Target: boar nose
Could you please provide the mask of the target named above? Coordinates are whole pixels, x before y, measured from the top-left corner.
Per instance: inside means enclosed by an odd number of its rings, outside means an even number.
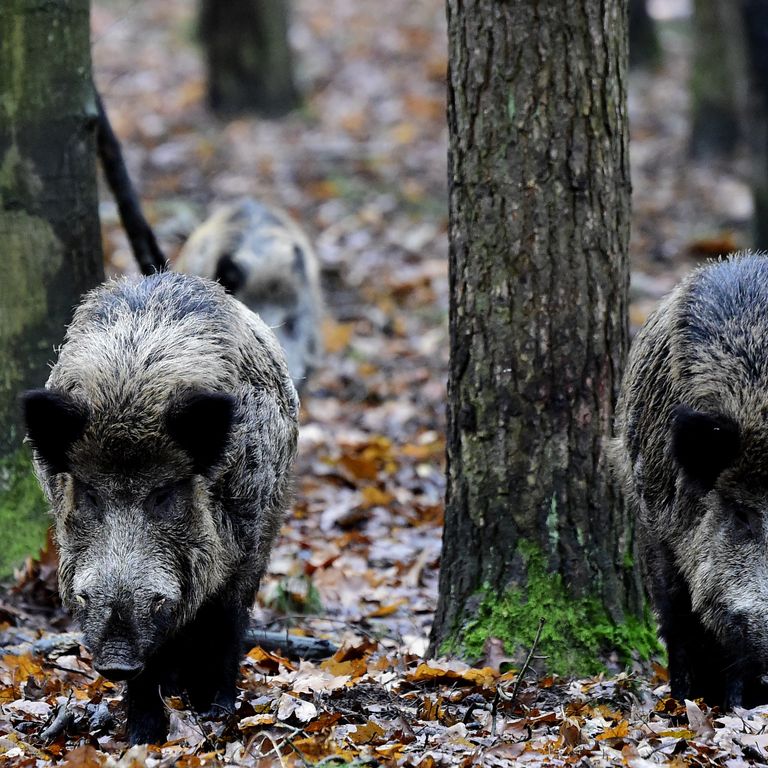
[[[116,681],[129,680],[135,678],[143,669],[144,664],[125,662],[113,662],[107,665],[94,665],[97,672],[109,681]]]

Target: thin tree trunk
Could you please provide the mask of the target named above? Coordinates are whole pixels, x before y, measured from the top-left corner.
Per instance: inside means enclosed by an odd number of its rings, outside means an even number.
[[[745,118],[747,98],[747,74],[744,32],[739,4],[733,0],[694,0],[693,29],[693,55],[691,79],[691,132],[690,147],[693,157],[729,157],[734,153],[742,136],[742,124]]]
[[[655,643],[645,610],[641,584],[634,563],[632,525],[607,465],[605,439],[610,433],[627,341],[626,309],[628,276],[629,178],[626,100],[627,46],[626,4],[618,0],[587,0],[581,3],[541,3],[534,0],[448,0],[449,54],[451,352],[448,418],[448,488],[439,602],[432,633],[432,650],[478,655],[487,636],[503,637],[510,651],[531,645],[542,614],[546,619],[541,648],[555,671],[582,671],[599,665],[598,651]]]
[[[211,109],[222,114],[253,112],[270,117],[283,115],[298,106],[299,99],[294,80],[292,57],[288,39],[289,0],[229,0],[225,3],[218,0],[202,0],[200,16],[200,34],[205,47],[208,75],[208,96]]]
[[[748,106],[749,118],[747,136],[753,161],[752,166],[752,186],[754,201],[753,230],[753,247],[763,250],[768,249],[768,36],[768,4],[763,0],[741,0],[742,16],[745,32],[749,77],[749,102]]]
[[[44,384],[50,363],[81,294],[103,278],[103,272],[95,174],[95,140],[96,112],[90,68],[89,3],[85,0],[50,3],[43,0],[4,0],[0,6],[0,237],[4,257],[0,285],[0,507],[0,575],[6,574],[12,562],[36,546],[45,527],[41,501],[26,453],[21,448],[23,434],[17,400],[19,391]]]
[[[652,68],[659,65],[661,58],[661,51],[656,24],[648,12],[646,0],[629,0],[629,58],[630,68]]]

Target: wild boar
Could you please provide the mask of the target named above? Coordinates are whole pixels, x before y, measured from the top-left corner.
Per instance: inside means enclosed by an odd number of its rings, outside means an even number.
[[[672,693],[677,699],[703,697],[708,703],[728,708],[768,703],[768,693],[761,679],[768,667],[768,260],[763,254],[739,254],[696,270],[684,280],[650,317],[632,346],[617,413],[616,459],[637,521],[637,538],[645,578],[668,650]]]
[[[230,293],[259,315],[266,324],[273,329],[284,350],[289,370],[296,386],[300,392],[317,363],[321,348],[320,328],[322,305],[317,258],[305,235],[287,215],[248,198],[222,206],[191,234],[174,265],[177,271],[217,280]]]
[[[212,281],[168,272],[138,280],[113,281],[89,293],[77,309],[45,388],[23,395],[24,415],[40,481],[51,506],[59,552],[59,581],[62,600],[80,623],[96,669],[110,680],[127,680],[127,720],[130,743],[165,742],[167,723],[161,694],[186,691],[193,706],[201,712],[232,709],[235,699],[243,630],[289,498],[291,466],[296,452],[298,400],[278,342],[262,321]]]

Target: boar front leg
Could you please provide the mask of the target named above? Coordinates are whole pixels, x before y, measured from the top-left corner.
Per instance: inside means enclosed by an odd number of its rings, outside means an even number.
[[[224,598],[219,600],[214,598],[209,604],[203,607],[194,621],[185,631],[185,648],[187,652],[184,662],[184,686],[188,693],[191,705],[199,712],[211,717],[219,717],[234,710],[237,691],[237,682],[243,651],[243,635],[247,625],[248,615],[247,609],[237,601]]]
[[[131,745],[140,744],[163,744],[167,740],[168,724],[165,707],[161,696],[159,679],[154,675],[144,672],[134,679],[127,682],[127,716],[128,738]]]

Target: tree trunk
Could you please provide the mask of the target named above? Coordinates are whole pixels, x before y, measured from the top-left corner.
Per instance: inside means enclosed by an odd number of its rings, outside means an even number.
[[[634,559],[633,528],[607,464],[605,439],[610,433],[627,341],[627,255],[630,191],[626,104],[627,48],[626,4],[620,0],[586,0],[581,3],[540,3],[535,0],[448,0],[449,45],[450,325],[451,352],[448,417],[448,490],[438,608],[432,632],[432,651],[478,656],[487,636],[502,637],[509,651],[527,648],[533,640],[540,616],[547,618],[540,646],[554,672],[582,672],[598,668],[600,652],[613,647],[623,651],[655,644]]]
[[[762,250],[768,249],[768,4],[763,0],[742,0],[742,9],[746,43],[749,76],[748,127],[747,133],[752,159],[752,186],[754,202],[753,229],[753,247]]]
[[[4,0],[0,6],[0,239],[4,256],[0,284],[0,483],[0,576],[7,575],[11,564],[40,544],[46,527],[42,500],[31,472],[28,455],[21,447],[23,433],[17,399],[21,390],[42,385],[48,376],[48,365],[81,294],[103,278],[103,272],[95,174],[95,107],[90,66],[89,3],[85,0],[50,3],[43,0]]]
[[[659,65],[661,58],[661,52],[657,29],[654,21],[647,9],[646,0],[629,0],[629,58],[630,68],[652,68]]]
[[[294,82],[292,59],[288,38],[289,0],[229,0],[225,3],[218,0],[202,0],[200,20],[200,34],[205,47],[208,73],[208,96],[211,109],[222,114],[253,112],[270,117],[283,115],[298,105],[299,99]]]
[[[744,119],[747,100],[747,75],[744,33],[739,3],[732,0],[694,0],[693,29],[693,55],[691,79],[691,134],[690,147],[692,156],[697,158],[730,157],[736,149],[742,136],[741,126]]]

